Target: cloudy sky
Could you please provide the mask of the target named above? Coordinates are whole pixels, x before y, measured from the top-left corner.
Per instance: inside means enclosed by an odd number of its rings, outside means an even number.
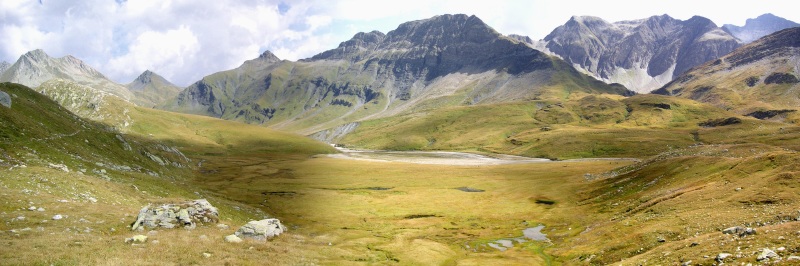
[[[726,24],[743,25],[745,20],[768,12],[800,23],[800,12],[796,12],[794,0],[759,0],[747,5],[732,1],[698,0],[647,1],[637,0],[522,0],[518,1],[414,0],[391,1],[375,0],[96,0],[1,0],[0,5],[0,61],[14,62],[25,52],[40,48],[53,57],[72,55],[85,61],[117,82],[128,83],[145,70],[150,69],[179,85],[186,86],[211,73],[237,67],[245,60],[254,58],[267,49],[283,59],[298,60],[334,48],[358,32],[376,30],[386,33],[401,23],[448,13],[474,14],[503,34],[515,33],[540,39],[574,15],[594,15],[611,22],[665,14],[684,20],[696,15],[707,17],[719,25]]]

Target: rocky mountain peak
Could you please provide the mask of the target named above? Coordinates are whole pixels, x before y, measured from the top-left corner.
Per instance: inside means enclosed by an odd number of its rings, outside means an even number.
[[[34,61],[40,61],[52,59],[43,49],[35,49],[24,54],[22,57],[23,58]]]
[[[310,59],[304,61],[348,59],[358,61],[369,53],[375,50],[384,50],[405,51],[410,49],[435,50],[440,50],[453,45],[462,45],[466,43],[479,44],[487,43],[495,40],[503,36],[475,16],[469,16],[462,14],[445,14],[426,19],[407,22],[399,25],[396,29],[384,34],[378,31],[356,33],[350,40],[343,42],[335,49],[329,50],[314,56]]]
[[[60,58],[54,58],[49,56],[42,49],[37,49],[28,52],[23,55],[12,65],[0,75],[0,81],[5,81],[17,83],[33,88],[38,87],[49,80],[60,79],[71,81],[84,86],[87,86],[100,91],[114,94],[126,100],[131,99],[132,95],[126,88],[110,80],[98,71],[77,58],[68,55]]]
[[[152,83],[154,78],[158,80],[162,80],[167,81],[157,74],[149,70],[146,70],[135,79],[132,83],[136,83],[145,84]]]
[[[600,25],[609,24],[609,23],[601,18],[593,16],[572,16],[568,22],[565,24],[572,26],[583,25],[591,27]]]
[[[169,98],[173,97],[178,94],[181,88],[171,83],[166,79],[158,74],[150,70],[146,70],[130,83],[129,83],[124,86],[136,96],[134,101],[137,105],[144,106],[153,106],[154,104],[158,104]]]
[[[723,29],[743,42],[748,43],[752,42],[762,37],[786,28],[799,27],[800,24],[774,15],[769,13],[758,16],[757,18],[747,19],[744,26],[739,26],[728,24],[723,25]]]
[[[476,16],[469,16],[462,14],[452,15],[448,14],[433,17],[428,19],[408,22],[399,25],[398,28],[388,33],[385,41],[383,45],[407,48],[412,46],[441,47],[446,46],[452,43],[470,42],[475,43],[482,43],[490,41],[496,38],[500,35]]]
[[[532,44],[534,43],[533,39],[532,39],[528,36],[519,35],[515,34],[511,34],[506,37],[508,37],[514,40],[516,40],[523,43]]]
[[[269,50],[265,50],[258,58],[258,59],[263,60],[265,60],[269,62],[280,62],[281,60]]]

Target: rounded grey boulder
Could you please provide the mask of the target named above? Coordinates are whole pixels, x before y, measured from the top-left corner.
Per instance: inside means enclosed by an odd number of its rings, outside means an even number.
[[[266,241],[268,239],[279,235],[287,230],[285,226],[277,219],[266,219],[258,221],[251,221],[237,230],[235,233],[236,236],[243,238],[249,238],[262,241]]]
[[[8,108],[11,108],[11,105],[12,101],[10,95],[2,91],[0,91],[0,105],[4,106]]]

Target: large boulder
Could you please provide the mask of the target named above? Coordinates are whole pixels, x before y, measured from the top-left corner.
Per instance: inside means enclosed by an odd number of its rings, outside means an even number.
[[[756,234],[756,230],[752,228],[747,227],[747,228],[739,226],[737,226],[733,227],[727,228],[722,231],[723,234],[727,234],[738,235],[739,237],[743,237],[749,235],[754,235]]]
[[[197,223],[216,223],[219,221],[217,208],[213,207],[206,199],[201,199],[181,203],[171,204],[165,204],[157,206],[153,206],[149,205],[140,210],[136,221],[132,224],[131,229],[134,230],[148,228],[154,228],[158,227],[167,228],[183,227],[191,229],[195,227]]]
[[[757,256],[757,261],[762,261],[771,259],[775,259],[779,258],[779,256],[776,252],[769,249],[768,248],[764,248],[761,253],[761,254]]]
[[[277,219],[266,219],[258,221],[251,221],[237,230],[235,233],[236,236],[243,238],[249,238],[262,241],[266,241],[268,239],[279,235],[287,230],[285,226]]]
[[[10,95],[2,91],[0,91],[0,105],[4,106],[8,108],[11,108],[11,105],[12,101]]]

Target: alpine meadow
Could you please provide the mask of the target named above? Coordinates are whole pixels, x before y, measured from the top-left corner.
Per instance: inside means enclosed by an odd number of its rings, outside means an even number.
[[[747,20],[746,25],[721,25],[699,14],[688,19],[662,15],[611,22],[600,17],[577,14],[539,40],[519,34],[501,33],[476,15],[442,14],[401,23],[392,30],[361,32],[308,58],[285,60],[266,48],[230,69],[208,74],[186,86],[148,69],[128,83],[120,83],[76,56],[53,57],[42,47],[33,47],[14,62],[0,65],[0,265],[771,265],[800,265],[800,24],[769,13]],[[274,9],[289,15],[293,11],[283,1]],[[108,48],[111,54],[132,48]]]

